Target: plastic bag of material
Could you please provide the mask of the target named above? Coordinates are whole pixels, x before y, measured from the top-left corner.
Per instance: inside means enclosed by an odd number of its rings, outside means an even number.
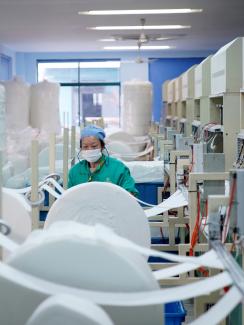
[[[59,91],[60,87],[57,83],[49,82],[45,80],[45,81],[39,83],[31,86],[30,117],[31,126],[34,128],[38,128],[39,130],[43,130],[47,132],[51,132],[60,133],[60,127],[59,104]]]
[[[7,148],[6,148],[8,157],[9,156],[16,155],[16,153],[23,155],[29,155],[29,152],[32,139],[36,139],[38,137],[38,133],[39,133],[37,129],[33,129],[30,127],[26,127],[25,129],[19,130],[11,129],[13,130],[8,130],[7,135]]]
[[[128,162],[124,162],[126,165],[130,170],[131,175],[134,179],[136,183],[153,182],[163,182],[164,169],[164,165],[163,161],[132,161]]]
[[[122,93],[122,108],[121,115],[122,129],[126,132],[132,135],[142,136],[148,134],[150,126],[152,111],[152,83],[145,81],[133,80],[124,83]]]
[[[4,85],[6,93],[6,121],[7,129],[18,130],[26,128],[29,124],[29,111],[30,93],[30,89],[29,85],[24,82],[21,78],[16,77],[12,80],[1,83]]]

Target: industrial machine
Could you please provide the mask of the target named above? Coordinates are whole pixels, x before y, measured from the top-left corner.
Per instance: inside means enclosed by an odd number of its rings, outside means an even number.
[[[244,168],[244,133],[239,133],[237,139],[237,147],[236,160],[234,166],[234,167],[239,168]]]

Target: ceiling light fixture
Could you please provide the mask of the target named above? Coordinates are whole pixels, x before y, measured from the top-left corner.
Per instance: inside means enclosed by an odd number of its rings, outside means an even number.
[[[117,36],[113,38],[104,39],[100,39],[97,41],[102,42],[109,42],[124,41],[123,35],[120,37],[118,34]],[[162,41],[171,39],[170,35],[169,37],[157,37],[152,40],[156,41]],[[139,38],[141,36],[138,36],[137,39],[132,39],[134,38],[129,39],[129,38],[125,40],[129,41],[133,41],[133,42]]]
[[[142,27],[141,25],[136,26],[136,25],[132,26],[101,26],[91,27],[87,27],[87,29],[96,30],[141,30],[142,28]],[[191,28],[191,26],[185,25],[147,25],[143,27],[144,30],[153,30],[178,29],[184,29]]]
[[[188,13],[192,13],[201,12],[204,10],[200,9],[187,9],[181,8],[183,9],[151,9],[131,10],[99,10],[81,11],[77,13],[80,15],[132,15],[151,14],[169,14]]]
[[[108,46],[103,48],[106,50],[138,50],[138,46]],[[166,46],[141,46],[140,49],[143,50],[164,50],[173,48],[169,46],[168,46],[164,45]]]
[[[104,42],[114,42],[117,40],[114,38],[108,38],[106,39],[100,39],[97,41]]]

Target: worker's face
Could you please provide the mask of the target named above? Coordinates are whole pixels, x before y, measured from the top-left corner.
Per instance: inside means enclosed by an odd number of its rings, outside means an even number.
[[[90,136],[91,137],[86,137],[82,139],[81,148],[81,150],[89,150],[102,149],[100,139],[99,141],[96,137]]]

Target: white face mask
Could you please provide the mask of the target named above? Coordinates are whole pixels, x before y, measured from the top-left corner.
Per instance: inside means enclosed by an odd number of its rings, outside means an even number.
[[[95,149],[93,150],[81,150],[81,154],[82,158],[91,163],[96,162],[102,157],[102,154],[101,149]]]

